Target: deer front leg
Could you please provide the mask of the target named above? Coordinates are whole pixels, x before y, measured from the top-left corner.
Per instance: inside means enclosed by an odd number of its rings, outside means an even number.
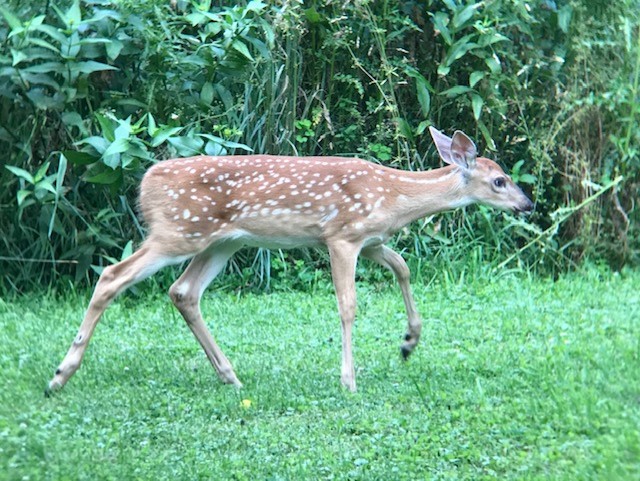
[[[416,308],[415,303],[410,286],[410,272],[403,258],[387,246],[381,245],[379,246],[374,246],[363,249],[361,255],[385,267],[391,271],[396,278],[401,290],[408,318],[407,332],[405,335],[404,342],[401,347],[402,356],[406,360],[412,352],[419,341],[422,325],[421,320]]]
[[[91,337],[103,313],[115,297],[128,287],[148,277],[163,267],[182,260],[159,254],[147,245],[143,245],[139,250],[125,260],[105,268],[100,277],[93,294],[80,328],[65,357],[57,369],[45,392],[45,396],[62,388],[79,368]]]
[[[356,305],[355,274],[355,268],[359,250],[359,246],[344,241],[328,245],[329,249],[332,277],[337,299],[342,328],[342,358],[341,383],[352,392],[356,392],[355,372],[352,351],[352,327],[355,319]]]
[[[171,287],[169,292],[171,299],[182,315],[190,329],[202,347],[207,357],[223,382],[238,387],[242,386],[235,373],[230,362],[216,343],[203,320],[200,308],[200,300],[205,289],[221,271],[227,262],[240,247],[232,244],[213,245],[213,246],[193,259],[183,274]]]

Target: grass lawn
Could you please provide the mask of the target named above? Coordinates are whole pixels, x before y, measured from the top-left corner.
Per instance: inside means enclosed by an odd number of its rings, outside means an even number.
[[[398,287],[358,286],[359,312],[354,332],[358,393],[352,394],[340,388],[340,328],[332,290],[322,286],[314,293],[235,294],[228,291],[209,291],[202,305],[206,320],[244,385],[241,391],[221,384],[184,322],[165,295],[125,296],[114,303],[97,328],[83,366],[62,392],[49,399],[42,392],[77,331],[89,294],[62,299],[39,295],[0,303],[0,480],[37,480],[346,479],[379,480],[464,479],[640,480],[640,271],[611,274],[589,270],[554,281],[505,276],[486,282],[470,279],[457,284],[413,286],[424,323],[422,342],[406,364],[398,353],[406,323]]]

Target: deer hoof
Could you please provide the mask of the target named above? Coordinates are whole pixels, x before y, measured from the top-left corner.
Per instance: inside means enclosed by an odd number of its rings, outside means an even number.
[[[59,389],[59,386],[58,388],[50,384],[45,388],[44,392],[44,396],[47,398],[49,398],[53,396]]]
[[[403,360],[406,361],[409,357],[411,354],[413,349],[407,345],[402,345],[400,349],[402,356]]]

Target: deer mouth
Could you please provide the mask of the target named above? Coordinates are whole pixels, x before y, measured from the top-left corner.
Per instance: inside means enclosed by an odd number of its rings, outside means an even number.
[[[527,203],[513,208],[513,212],[516,214],[525,214],[527,215],[532,213],[534,208],[534,204],[530,201],[527,201]]]

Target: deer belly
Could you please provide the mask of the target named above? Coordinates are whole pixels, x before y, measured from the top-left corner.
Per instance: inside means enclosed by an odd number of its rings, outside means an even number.
[[[302,247],[318,247],[324,244],[316,237],[292,236],[260,235],[240,230],[230,233],[229,237],[240,242],[244,245],[251,247],[256,247],[272,249],[288,249]]]

